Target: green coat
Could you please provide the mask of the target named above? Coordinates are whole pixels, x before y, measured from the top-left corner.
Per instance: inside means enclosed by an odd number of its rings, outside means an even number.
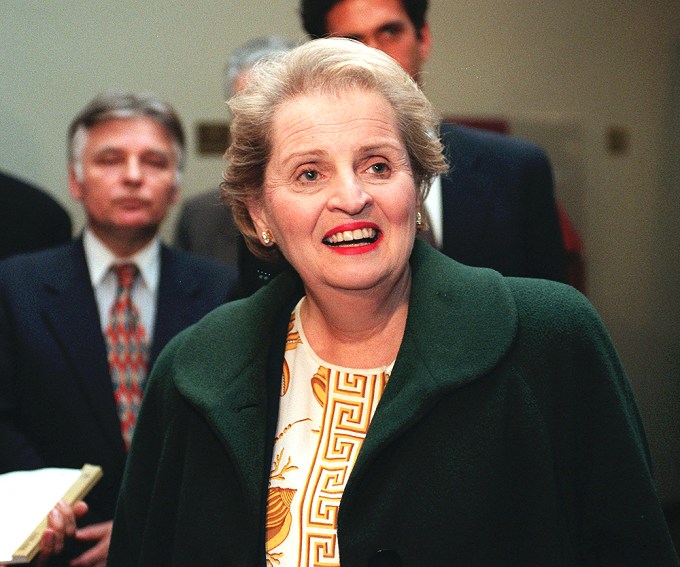
[[[412,255],[413,283],[405,334],[397,360],[344,493],[337,521],[342,567],[364,567],[368,565],[441,566],[528,566],[579,565],[655,567],[677,564],[652,481],[643,430],[628,381],[602,323],[588,301],[568,286],[540,280],[504,278],[494,271],[464,267],[419,242]],[[264,565],[265,508],[286,330],[290,313],[303,291],[296,275],[285,273],[250,298],[222,306],[176,338],[163,352],[150,377],[118,504],[108,564],[119,566],[193,565],[246,566]]]

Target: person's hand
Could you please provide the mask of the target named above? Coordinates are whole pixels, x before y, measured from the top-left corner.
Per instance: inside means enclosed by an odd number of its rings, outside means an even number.
[[[93,543],[94,545],[78,557],[71,561],[70,565],[74,567],[105,567],[111,538],[112,528],[113,521],[101,522],[103,523],[92,524],[81,529],[76,530],[75,538],[80,541],[85,541]]]
[[[87,512],[88,508],[86,503],[82,501],[78,501],[72,507],[63,501],[59,501],[48,515],[48,524],[41,537],[39,553],[35,564],[39,567],[46,564],[47,560],[52,556],[62,554],[66,540],[75,536],[76,530],[76,519],[83,516]]]

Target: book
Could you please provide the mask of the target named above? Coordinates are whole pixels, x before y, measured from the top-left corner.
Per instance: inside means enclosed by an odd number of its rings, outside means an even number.
[[[0,565],[27,564],[38,554],[42,534],[47,526],[49,513],[60,499],[71,505],[83,498],[103,475],[101,467],[86,463],[81,469],[51,468],[23,471],[16,471],[0,475]]]

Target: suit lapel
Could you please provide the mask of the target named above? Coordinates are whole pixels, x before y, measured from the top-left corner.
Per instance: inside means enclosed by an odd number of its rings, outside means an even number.
[[[90,401],[90,405],[112,446],[117,450],[122,449],[123,445],[112,389],[105,344],[102,336],[98,310],[90,280],[81,239],[74,242],[63,258],[58,258],[46,272],[49,278],[41,288],[41,306],[44,317],[74,371],[74,377]]]
[[[169,341],[173,337],[196,320],[195,306],[200,293],[200,283],[190,269],[167,247],[161,246],[161,268],[158,293],[155,326],[150,361],[150,367],[162,349]]]
[[[290,274],[282,274],[251,298],[226,304],[201,321],[187,338],[175,360],[174,372],[175,382],[180,393],[204,414],[227,451],[232,455],[252,510],[259,512],[267,484],[278,414],[281,375],[287,327],[292,309],[302,292],[298,285],[291,285]],[[234,321],[243,322],[235,329]]]

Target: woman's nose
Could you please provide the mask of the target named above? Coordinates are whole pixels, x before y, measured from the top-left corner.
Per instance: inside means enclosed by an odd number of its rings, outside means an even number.
[[[366,207],[372,203],[372,196],[367,192],[363,182],[355,173],[343,175],[338,177],[331,197],[328,202],[329,208],[341,210],[351,215],[355,215],[363,211]]]

